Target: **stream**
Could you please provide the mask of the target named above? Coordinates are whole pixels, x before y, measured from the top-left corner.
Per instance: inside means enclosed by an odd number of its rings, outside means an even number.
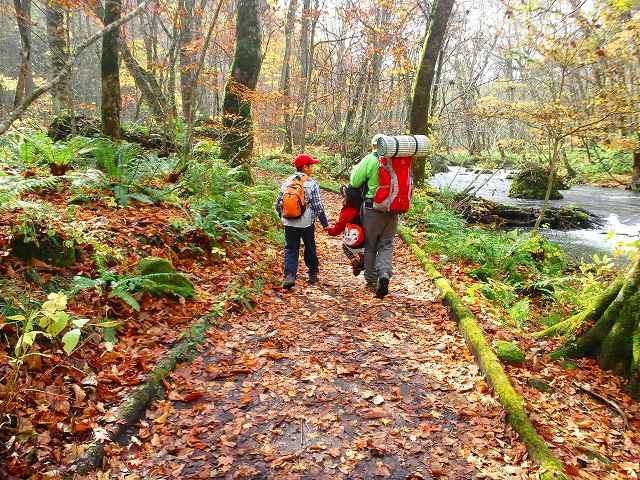
[[[555,207],[570,206],[580,207],[600,217],[605,225],[601,228],[563,231],[551,229],[542,229],[540,233],[550,240],[561,245],[568,255],[575,259],[587,259],[594,254],[604,254],[611,255],[617,243],[637,240],[640,236],[640,193],[614,188],[609,188],[586,185],[577,185],[568,190],[562,190],[563,199],[550,201],[550,205]],[[449,172],[437,174],[432,177],[431,185],[441,190],[448,189],[461,192],[471,184],[480,189],[474,194],[480,197],[500,203],[522,206],[541,207],[544,201],[512,198],[507,195],[512,181],[506,177],[511,171],[498,171],[492,178],[492,174],[478,174],[462,167],[450,167]],[[610,231],[616,234],[613,238],[609,238]]]

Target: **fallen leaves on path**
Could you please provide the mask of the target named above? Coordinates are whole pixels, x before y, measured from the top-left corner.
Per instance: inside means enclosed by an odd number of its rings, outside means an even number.
[[[112,450],[109,461],[111,478],[209,478],[332,479],[527,478],[535,468],[526,458],[526,450],[506,424],[503,412],[491,394],[462,338],[458,334],[430,281],[404,245],[396,243],[396,271],[389,296],[381,302],[365,290],[363,277],[353,277],[336,240],[318,233],[317,239],[321,260],[321,283],[315,287],[307,284],[302,274],[293,292],[285,292],[274,286],[265,291],[254,311],[232,317],[214,333],[208,350],[190,364],[175,371],[168,399],[154,404],[144,425],[153,441]],[[337,199],[331,195],[330,206],[334,215]],[[200,393],[188,400],[191,391]]]

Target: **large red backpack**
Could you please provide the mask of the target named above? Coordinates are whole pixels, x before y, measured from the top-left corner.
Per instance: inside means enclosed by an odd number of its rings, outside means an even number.
[[[413,191],[412,166],[412,161],[413,157],[393,157],[389,159],[380,156],[379,160],[380,164],[379,169],[378,187],[373,198],[373,208],[377,210],[396,213],[405,213],[409,208]]]

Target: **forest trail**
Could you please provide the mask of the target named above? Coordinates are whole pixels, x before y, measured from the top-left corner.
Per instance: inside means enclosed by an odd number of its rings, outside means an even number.
[[[211,332],[207,348],[192,364],[183,366],[175,372],[167,399],[153,403],[132,446],[110,451],[110,474],[123,478],[334,479],[526,478],[531,463],[522,460],[526,450],[505,421],[503,411],[492,397],[454,323],[450,321],[436,291],[407,247],[398,238],[395,247],[395,274],[388,297],[380,301],[366,291],[363,277],[354,277],[340,247],[340,239],[330,238],[318,229],[317,240],[321,266],[320,285],[307,284],[304,266],[294,291],[266,290],[253,311],[238,315]],[[335,219],[340,201],[336,195],[323,193],[329,217]]]

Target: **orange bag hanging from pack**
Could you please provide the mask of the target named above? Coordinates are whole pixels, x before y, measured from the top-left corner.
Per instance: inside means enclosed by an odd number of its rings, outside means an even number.
[[[309,177],[305,175],[293,177],[285,187],[282,200],[282,217],[288,219],[296,219],[301,217],[304,213],[306,209],[306,205],[304,187],[304,183]]]

